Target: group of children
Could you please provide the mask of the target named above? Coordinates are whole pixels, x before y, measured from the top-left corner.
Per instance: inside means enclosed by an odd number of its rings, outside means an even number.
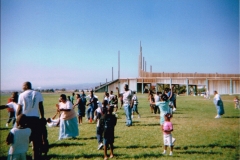
[[[176,139],[172,137],[173,126],[170,120],[172,117],[173,111],[172,113],[172,108],[173,108],[170,103],[171,102],[170,99],[172,97],[170,97],[165,93],[160,96],[160,100],[157,102],[151,103],[157,107],[159,107],[160,113],[160,128],[163,133],[164,150],[162,154],[166,154],[167,147],[169,146],[170,148],[170,154],[168,155],[172,156],[173,154],[173,148],[175,140]]]
[[[176,93],[174,93],[171,89],[167,88],[166,88],[163,93],[161,92],[156,92],[156,94],[155,94],[150,90],[149,89],[148,95],[148,99],[150,106],[150,112],[156,114],[158,113],[159,114],[160,112],[159,107],[155,104],[159,102],[160,102],[162,94],[166,94],[169,98],[169,105],[171,109],[171,113],[172,112],[176,111]]]
[[[110,159],[114,156],[113,152],[114,134],[114,128],[117,122],[116,113],[118,109],[118,100],[117,96],[113,95],[111,91],[111,97],[107,93],[102,103],[98,101],[98,108],[95,110],[94,115],[97,124],[96,129],[97,138],[98,142],[98,149],[104,148],[104,159],[108,159],[107,152],[107,148],[110,147]],[[31,129],[27,128],[25,121],[26,115],[21,114],[16,117],[16,125],[10,131],[7,137],[6,142],[10,147],[8,155],[8,159],[26,159],[26,153],[28,149],[29,141],[29,137],[31,133]],[[168,146],[170,147],[170,153],[169,155],[173,156],[173,148],[175,140],[172,136],[173,126],[171,122],[172,114],[171,107],[169,107],[170,98],[165,93],[161,95],[159,101],[154,102],[150,103],[156,106],[160,109],[160,128],[163,133],[164,150],[162,154],[165,154]],[[42,132],[42,142],[41,153],[46,156],[49,149],[49,146],[47,138],[47,132],[46,125],[49,127],[54,127],[59,125],[59,118],[56,118],[57,115],[61,113],[57,112],[52,118],[45,119],[45,118],[40,119],[40,125]],[[132,113],[136,112],[140,116],[137,109],[138,100],[135,92],[133,98],[135,106],[133,109]],[[234,99],[235,108],[239,110],[239,100],[237,96]],[[114,112],[115,107],[115,113]]]

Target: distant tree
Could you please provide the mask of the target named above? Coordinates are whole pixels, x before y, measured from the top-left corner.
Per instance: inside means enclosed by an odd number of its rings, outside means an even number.
[[[183,86],[179,86],[178,93],[178,94],[182,94],[186,92],[186,85],[181,85]]]
[[[62,88],[61,91],[66,91],[66,89],[64,88]]]
[[[199,93],[204,92],[207,90],[204,88],[204,87],[197,90],[199,91],[197,92],[201,92]]]
[[[80,89],[75,89],[74,92],[78,92],[79,90]]]

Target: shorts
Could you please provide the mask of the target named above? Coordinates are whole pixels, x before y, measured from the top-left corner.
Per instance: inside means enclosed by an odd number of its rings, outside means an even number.
[[[138,104],[134,104],[132,110],[132,112],[138,112]]]
[[[175,137],[174,139],[172,136],[172,134],[164,134],[163,137],[164,146],[170,146],[168,147],[174,146]]]
[[[108,146],[109,144],[113,144],[114,142],[114,137],[110,138],[103,138],[103,142],[104,146]]]

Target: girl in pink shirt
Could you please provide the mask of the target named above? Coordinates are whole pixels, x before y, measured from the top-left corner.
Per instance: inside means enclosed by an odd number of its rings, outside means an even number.
[[[170,154],[168,155],[172,156],[173,154],[173,143],[175,140],[172,136],[171,132],[173,131],[173,126],[171,122],[170,123],[170,118],[173,116],[169,113],[166,113],[164,116],[165,120],[162,126],[163,136],[164,146],[164,150],[163,154],[166,154],[167,146],[171,147],[170,148]]]

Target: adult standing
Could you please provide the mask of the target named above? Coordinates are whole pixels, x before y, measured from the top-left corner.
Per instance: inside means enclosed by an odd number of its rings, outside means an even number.
[[[36,160],[41,160],[41,144],[42,140],[41,133],[42,132],[40,128],[40,121],[39,117],[44,118],[44,114],[43,99],[42,95],[40,92],[32,90],[32,84],[29,82],[24,82],[23,85],[23,92],[19,95],[18,106],[17,115],[24,114],[26,115],[26,127],[31,129],[32,133],[31,131],[30,141],[32,141],[33,149],[33,153],[32,158]]]
[[[224,108],[222,100],[220,96],[217,91],[214,91],[214,95],[213,102],[215,104],[217,112],[217,114],[215,118],[221,118],[221,114],[222,116],[225,112],[224,113]]]
[[[58,109],[61,113],[62,111],[60,118],[60,126],[59,124],[60,129],[59,136],[59,140],[66,138],[72,137],[73,138],[77,138],[75,137],[79,135],[78,126],[78,124],[76,114],[73,108],[73,106],[71,102],[66,100],[68,99],[67,98],[65,94],[61,94],[60,97],[59,109]]]
[[[87,117],[89,122],[92,123],[92,121],[94,118],[94,112],[96,108],[97,110],[98,106],[97,102],[98,100],[93,93],[93,90],[91,90],[90,93],[89,97],[88,95],[89,101],[89,103],[85,104],[90,107],[87,109]]]
[[[148,90],[148,99],[150,108],[150,112],[153,113],[154,113],[154,108],[152,103],[154,103],[154,99],[153,92],[150,90]]]
[[[170,101],[169,104],[172,108],[172,111],[176,111],[176,107],[174,105],[175,98],[176,98],[173,92],[174,85],[173,87],[172,85],[167,94],[167,96],[168,96]]]
[[[87,103],[86,97],[86,93],[85,95],[84,90],[81,90],[80,98],[81,100],[82,107],[84,114],[83,112],[82,117],[85,117],[86,109],[86,101]]]
[[[157,92],[154,96],[154,102],[156,103],[160,101],[160,95],[159,97],[160,92]],[[155,115],[156,113],[160,114],[160,111],[158,106],[154,105],[154,111]]]
[[[118,87],[116,87],[116,88],[118,92],[118,96],[121,96],[122,94],[123,98],[123,104],[126,116],[126,126],[130,127],[131,125],[132,127],[132,120],[131,116],[132,112],[133,102],[132,97],[133,95],[131,90],[129,90],[128,85],[129,84],[125,84],[124,87],[124,92],[120,95]]]
[[[77,111],[78,115],[78,123],[81,124],[82,124],[82,117],[85,116],[85,106],[83,100],[81,98],[80,94],[76,94],[76,102],[73,106],[73,110],[75,107],[76,106],[77,106],[78,112]]]

